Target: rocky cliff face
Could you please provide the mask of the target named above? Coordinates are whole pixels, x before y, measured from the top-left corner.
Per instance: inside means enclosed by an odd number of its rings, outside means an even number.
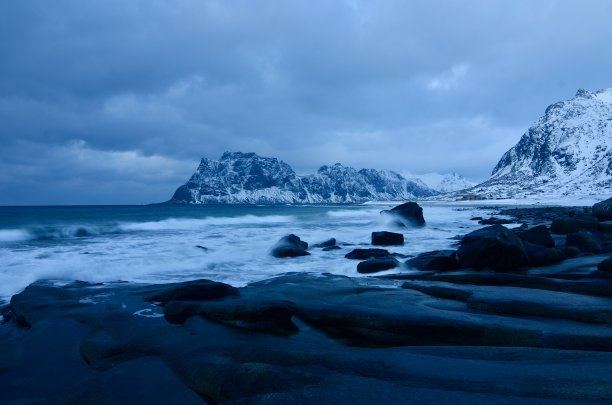
[[[612,188],[612,87],[592,93],[585,90],[579,90],[573,98],[553,104],[547,108],[543,116],[524,134],[516,145],[504,154],[494,169],[490,179],[472,189],[474,193],[488,197],[514,198],[535,195],[565,196],[570,195],[595,195],[609,193]]]
[[[264,204],[287,203],[357,203],[374,200],[400,200],[420,198],[436,195],[436,191],[414,181],[408,180],[393,171],[366,169],[358,170],[338,164],[331,166],[322,166],[314,175],[298,176],[289,165],[275,158],[260,157],[254,153],[225,152],[219,160],[202,159],[198,168],[189,181],[177,189],[169,203],[191,203],[195,204],[214,203],[257,203]]]

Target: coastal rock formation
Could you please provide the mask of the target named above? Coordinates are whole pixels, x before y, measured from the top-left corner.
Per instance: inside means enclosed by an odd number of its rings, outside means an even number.
[[[432,196],[438,193],[419,182],[408,180],[393,171],[366,169],[358,170],[338,164],[330,166],[323,166],[314,174],[300,176],[286,163],[275,158],[262,157],[253,153],[225,152],[219,160],[202,159],[196,171],[186,183],[178,188],[168,203],[177,204],[236,203],[265,204],[292,203],[358,203],[375,200],[381,201],[414,199]]]
[[[379,232],[372,232],[371,239],[372,245],[387,246],[396,245],[400,245],[398,246],[404,245],[404,238],[403,234],[393,232],[385,231],[381,231]]]
[[[612,198],[599,202],[593,205],[592,209],[593,215],[597,217],[600,221],[607,221],[612,220]]]
[[[311,255],[307,251],[308,247],[308,243],[301,240],[297,235],[291,234],[281,238],[274,246],[271,250],[271,255],[278,258],[297,257]]]
[[[493,225],[472,232],[464,236],[461,241],[461,245],[457,252],[457,258],[462,267],[478,268],[490,268],[496,271],[511,271],[519,269],[528,264],[528,257],[521,239],[512,231],[501,225]]]
[[[469,193],[489,198],[514,198],[534,196],[556,196],[601,195],[604,191],[612,189],[612,87],[595,92],[579,90],[573,98],[550,105],[542,116],[521,138],[517,144],[504,154],[493,170],[490,179],[468,190]]]
[[[381,214],[388,215],[394,218],[397,225],[402,226],[408,227],[419,226],[424,226],[426,222],[423,215],[423,209],[415,202],[407,202],[397,206],[389,210],[382,211]]]

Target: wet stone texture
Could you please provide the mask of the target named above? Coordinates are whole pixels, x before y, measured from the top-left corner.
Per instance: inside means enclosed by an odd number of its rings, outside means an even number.
[[[285,404],[372,404],[383,403],[534,404],[609,403],[612,399],[612,303],[611,234],[606,232],[607,214],[595,217],[587,210],[517,211],[515,221],[527,224],[514,230],[495,224],[464,236],[458,250],[428,252],[402,263],[384,248],[356,249],[346,254],[347,259],[360,260],[357,270],[368,273],[396,266],[403,272],[359,278],[327,275],[288,274],[239,288],[208,280],[162,285],[142,285],[126,283],[91,284],[80,282],[59,286],[41,280],[29,286],[2,309],[3,322],[0,326],[0,403],[54,403],[130,404],[134,403]],[[291,234],[280,245],[282,258],[299,251],[306,253],[307,244]],[[568,218],[552,229],[551,220]]]

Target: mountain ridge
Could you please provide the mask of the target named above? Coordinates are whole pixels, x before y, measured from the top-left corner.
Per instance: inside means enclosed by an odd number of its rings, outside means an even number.
[[[286,163],[276,158],[262,157],[252,152],[225,152],[218,161],[203,157],[196,171],[187,182],[178,188],[168,203],[204,204],[209,203],[226,203],[230,204],[245,203],[267,204],[288,203],[293,204],[340,203],[360,203],[375,200],[379,201],[415,199],[434,196],[437,192],[415,181],[406,179],[399,174],[389,170],[363,169],[358,170],[339,163],[321,166],[315,174],[299,175]]]
[[[505,153],[494,168],[489,179],[466,191],[487,198],[521,198],[533,196],[549,196],[600,195],[612,189],[612,87],[594,92],[579,89],[572,98],[552,104],[547,107],[543,115],[523,134],[518,143]]]

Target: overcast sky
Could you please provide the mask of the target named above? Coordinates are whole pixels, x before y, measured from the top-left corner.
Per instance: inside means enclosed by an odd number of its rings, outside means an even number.
[[[19,0],[0,3],[0,204],[150,203],[166,200],[196,169],[201,157],[218,158],[225,151],[250,151],[284,160],[299,173],[313,172],[321,165],[339,162],[359,168],[383,168],[417,173],[456,171],[476,181],[485,179],[503,152],[510,148],[551,103],[573,96],[578,88],[595,90],[612,86],[612,1],[566,0],[453,1],[333,0],[284,1],[128,0]]]

